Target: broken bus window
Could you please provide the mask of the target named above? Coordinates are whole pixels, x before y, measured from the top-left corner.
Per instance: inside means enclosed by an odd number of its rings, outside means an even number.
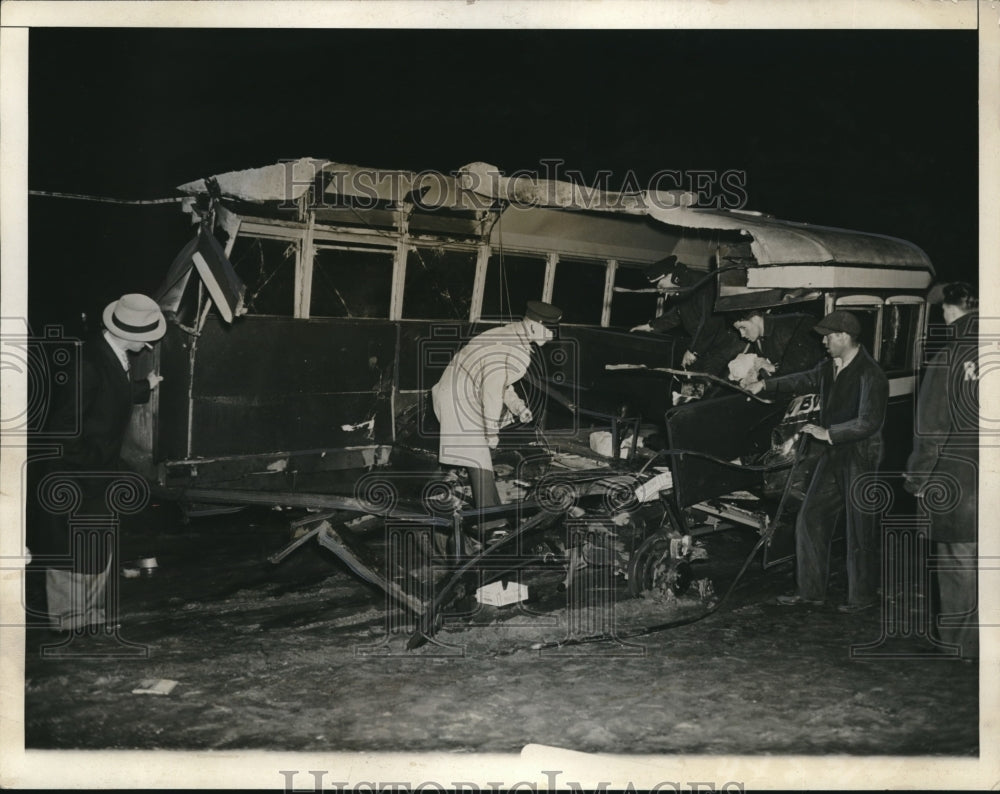
[[[229,257],[234,270],[247,286],[245,303],[249,315],[273,315],[291,317],[294,313],[294,286],[297,243],[293,241],[241,236],[236,239]]]
[[[335,317],[388,318],[392,291],[393,252],[384,250],[371,250],[324,247],[318,246],[314,257],[310,317]]]
[[[402,315],[403,319],[442,319],[469,320],[477,255],[476,250],[450,250],[442,248],[416,247],[408,252]]]

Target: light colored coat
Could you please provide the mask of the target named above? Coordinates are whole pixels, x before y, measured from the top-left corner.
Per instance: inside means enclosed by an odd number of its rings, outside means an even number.
[[[510,421],[510,416],[504,413],[505,409],[516,417],[527,407],[512,386],[522,378],[530,365],[531,347],[523,322],[516,322],[486,331],[471,339],[453,358],[432,391],[433,408],[441,426],[439,460],[444,465],[474,467],[492,471],[489,437],[498,435],[499,429]]]

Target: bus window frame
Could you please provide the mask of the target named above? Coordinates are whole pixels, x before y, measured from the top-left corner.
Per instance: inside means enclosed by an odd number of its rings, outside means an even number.
[[[336,242],[325,240],[318,240],[314,238],[311,245],[310,260],[307,266],[303,266],[303,283],[309,283],[308,293],[303,289],[301,296],[304,301],[308,299],[309,303],[304,303],[301,307],[301,319],[307,319],[311,318],[312,281],[315,277],[315,258],[321,251],[352,251],[390,257],[393,268],[390,276],[389,291],[389,309],[385,316],[352,318],[357,320],[385,321],[396,319],[392,315],[396,298],[397,278],[397,251],[395,246],[387,246],[383,240],[376,245],[368,246],[351,245],[348,243],[359,241],[353,240],[342,242]],[[321,317],[321,319],[344,319],[339,317]]]
[[[607,328],[610,317],[610,298],[613,294],[613,275],[617,268],[617,261],[604,258],[573,254],[555,254],[550,257],[550,262],[547,268],[543,301],[551,302],[554,294],[555,280],[558,270],[558,266],[563,263],[564,258],[567,265],[579,264],[593,266],[604,266],[604,284],[602,289],[600,317],[596,325],[592,323],[566,323],[570,325],[579,325],[585,327],[596,327]]]
[[[409,254],[420,249],[438,248],[450,252],[458,252],[475,255],[472,289],[470,300],[469,316],[461,318],[465,321],[473,321],[473,316],[479,316],[476,306],[477,298],[481,307],[483,289],[476,290],[479,283],[485,280],[485,268],[481,280],[479,271],[481,263],[483,245],[454,243],[435,243],[430,240],[415,239],[407,244],[403,261],[402,275],[399,288],[402,292],[398,302],[400,316],[398,319],[402,321],[416,321],[423,322],[437,320],[441,318],[404,317],[407,296],[406,289],[406,277],[409,264]]]
[[[299,298],[299,286],[304,259],[303,244],[303,235],[300,231],[279,226],[248,223],[244,220],[241,224],[240,228],[227,252],[227,257],[239,239],[258,240],[256,239],[295,243],[294,280],[293,286],[292,305],[289,314],[271,314],[247,313],[252,317],[280,317],[298,319]]]
[[[909,305],[919,306],[914,339],[910,340],[911,358],[909,366],[903,370],[896,370],[893,372],[905,372],[909,374],[915,374],[920,367],[920,362],[922,357],[923,339],[926,332],[928,313],[928,308],[925,298],[919,295],[909,295],[902,294],[887,297],[884,302],[884,306]]]
[[[849,310],[852,306],[856,308],[875,309],[876,315],[875,326],[871,343],[872,348],[869,352],[876,362],[882,363],[879,360],[881,355],[883,315],[885,300],[880,296],[868,294],[848,294],[835,297],[832,303],[832,310],[844,308]]]

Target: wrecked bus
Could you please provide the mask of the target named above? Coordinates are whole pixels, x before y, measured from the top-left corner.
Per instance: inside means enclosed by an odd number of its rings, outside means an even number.
[[[527,386],[536,422],[503,431],[496,469],[505,505],[497,514],[517,514],[511,534],[557,532],[537,548],[572,569],[604,562],[628,579],[631,591],[660,586],[679,591],[691,584],[691,529],[739,523],[767,535],[766,565],[788,557],[789,515],[794,512],[789,434],[819,407],[813,399],[773,402],[733,390],[674,406],[685,337],[628,332],[663,310],[663,300],[644,277],[644,267],[671,254],[715,283],[717,313],[755,308],[820,316],[847,307],[862,321],[862,341],[889,376],[892,394],[886,433],[908,448],[914,391],[927,315],[924,295],[935,273],[924,251],[902,239],[778,220],[756,212],[696,208],[696,196],[682,192],[613,194],[562,182],[504,178],[493,166],[475,163],[451,175],[364,168],[306,158],[180,185],[197,233],[174,262],[157,297],[170,325],[152,363],[166,378],[150,405],[136,410],[125,454],[132,464],[192,514],[250,504],[290,505],[320,511],[300,528],[300,538],[313,536],[415,613],[436,610],[441,600],[424,589],[423,596],[359,557],[344,526],[362,515],[412,522],[435,536],[425,546],[456,561],[489,553],[489,516],[475,513],[436,465],[436,425],[427,394],[462,342],[491,325],[518,317],[527,299],[555,303],[565,310],[557,344],[547,345]],[[565,533],[567,516],[587,527],[590,498],[599,508],[579,546]],[[603,555],[593,551],[595,525],[610,527]]]

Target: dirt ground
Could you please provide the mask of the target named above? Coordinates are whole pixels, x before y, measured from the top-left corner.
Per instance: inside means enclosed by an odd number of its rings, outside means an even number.
[[[26,748],[223,749],[247,748],[298,751],[424,751],[512,753],[531,742],[590,752],[645,754],[819,754],[976,756],[978,752],[978,664],[923,654],[927,644],[915,636],[895,642],[886,658],[858,656],[857,647],[879,641],[884,623],[879,608],[848,616],[833,607],[844,597],[843,575],[833,577],[830,606],[787,608],[773,604],[775,595],[792,589],[789,567],[763,573],[755,562],[730,599],[704,621],[624,641],[535,650],[531,646],[567,637],[566,608],[527,614],[514,607],[490,608],[442,628],[437,643],[406,651],[407,632],[386,623],[385,595],[352,574],[334,555],[310,542],[275,567],[266,558],[287,543],[289,514],[261,509],[181,523],[170,508],[161,508],[145,530],[130,530],[121,539],[121,561],[155,555],[160,565],[153,577],[119,578],[121,637],[135,648],[91,637],[62,648],[45,648],[58,641],[41,626],[26,633],[25,740]],[[697,575],[711,577],[717,595],[723,593],[756,538],[739,529],[706,537],[708,556]],[[692,597],[669,603],[648,598],[620,602],[613,613],[620,638],[642,625],[702,613],[710,602]],[[151,678],[178,682],[167,696],[132,693]],[[29,574],[28,604],[39,607],[41,573]]]

